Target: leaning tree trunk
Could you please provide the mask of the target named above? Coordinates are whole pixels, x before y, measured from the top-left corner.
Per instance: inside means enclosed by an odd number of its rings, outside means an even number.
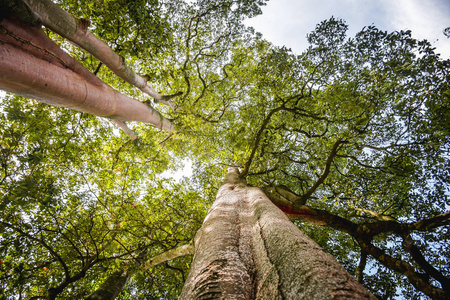
[[[224,182],[219,191],[216,199],[195,239],[195,253],[191,270],[182,292],[181,299],[342,299],[377,299],[360,284],[330,255],[326,253],[314,242],[299,230],[265,195],[259,188],[247,186],[244,180],[240,178],[238,168],[231,168],[228,173]]]
[[[173,106],[170,102],[164,101],[172,96],[164,96],[156,92],[148,83],[148,79],[137,74],[126,65],[125,61],[120,55],[116,53],[104,42],[91,33],[87,28],[89,22],[84,19],[78,19],[58,6],[50,0],[25,0],[32,10],[37,13],[42,20],[43,24],[48,28],[78,45],[96,57],[117,75],[123,79],[159,101],[167,105]]]
[[[192,254],[194,253],[194,248],[191,241],[189,244],[180,246],[162,253],[143,262],[138,259],[135,261],[132,260],[130,264],[125,264],[114,272],[101,284],[99,288],[90,294],[85,300],[114,300],[121,292],[135,271],[139,268],[144,271],[169,260],[182,256]]]
[[[3,19],[0,23],[0,89],[43,102],[52,105],[67,107],[80,111],[112,119],[124,127],[123,121],[135,121],[153,124],[157,127],[170,132],[173,128],[171,122],[163,117],[159,112],[136,100],[118,92],[96,77],[51,41],[39,27],[31,26],[8,19]]]

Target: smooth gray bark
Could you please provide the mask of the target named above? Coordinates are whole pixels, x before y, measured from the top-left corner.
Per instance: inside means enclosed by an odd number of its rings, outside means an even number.
[[[265,195],[259,188],[247,186],[236,168],[232,168],[228,173],[224,182],[219,191],[216,199],[195,239],[195,251],[194,260],[180,299],[377,299],[360,284],[330,255],[326,253],[313,241],[299,230]]]

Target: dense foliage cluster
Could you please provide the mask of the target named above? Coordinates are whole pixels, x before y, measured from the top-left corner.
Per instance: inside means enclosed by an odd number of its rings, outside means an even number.
[[[415,40],[409,31],[388,33],[371,26],[363,28],[355,37],[347,38],[345,22],[332,18],[321,23],[308,36],[309,48],[299,55],[284,47],[276,47],[242,24],[242,19],[259,14],[264,1],[236,0],[223,1],[201,0],[196,2],[143,0],[135,1],[81,1],[63,0],[58,4],[74,15],[91,20],[91,30],[125,58],[128,64],[140,74],[147,74],[157,89],[165,94],[184,93],[175,99],[176,109],[158,107],[177,127],[178,131],[170,135],[144,124],[130,124],[139,137],[132,141],[106,121],[90,115],[53,107],[13,95],[3,96],[0,106],[0,230],[0,299],[61,297],[84,298],[118,268],[135,268],[134,276],[120,295],[119,299],[177,299],[189,268],[191,256],[181,257],[143,272],[140,267],[147,259],[189,242],[201,224],[229,165],[239,166],[250,184],[263,188],[271,200],[289,214],[300,228],[340,261],[348,271],[381,299],[393,299],[398,296],[414,299],[450,295],[449,209],[450,155],[450,61],[441,59],[428,42]],[[144,96],[116,77],[93,57],[48,31],[49,35],[87,68],[116,89],[144,101]],[[183,167],[188,161],[193,163],[193,176],[175,181],[167,174]]]

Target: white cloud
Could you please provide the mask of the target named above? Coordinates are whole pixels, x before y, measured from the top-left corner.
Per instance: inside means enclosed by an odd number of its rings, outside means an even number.
[[[384,7],[377,5],[376,1],[362,0],[357,1],[353,0],[335,1],[331,0],[304,0],[300,1],[290,0],[271,0],[263,10],[263,15],[247,21],[248,25],[263,33],[264,37],[278,46],[285,45],[293,48],[295,52],[302,52],[307,46],[306,35],[312,31],[318,23],[333,16],[339,18],[346,20],[349,25],[349,34],[353,35],[365,26],[374,23],[378,26],[382,25],[380,16],[384,14]]]
[[[247,21],[248,25],[263,33],[266,39],[279,46],[283,45],[293,48],[294,52],[299,53],[307,48],[306,34],[312,31],[317,23],[332,16],[344,19],[349,26],[349,35],[353,35],[364,27],[372,24],[383,30],[392,31],[406,29],[411,29],[415,38],[422,39],[427,39],[446,57],[450,57],[450,40],[443,35],[442,30],[450,25],[450,4],[445,0],[429,0],[425,1],[417,0],[346,0],[339,1],[333,0],[271,0],[263,10],[263,15]]]
[[[426,39],[432,43],[437,48],[437,52],[441,53],[444,58],[450,58],[450,40],[443,35],[443,31],[445,28],[450,26],[450,3],[445,3],[444,1],[436,0],[421,1],[419,0],[403,0],[389,1],[388,3],[386,0],[386,5],[392,6],[390,7],[387,19],[389,26],[395,30],[404,30],[408,29],[412,31],[413,37],[419,39]]]

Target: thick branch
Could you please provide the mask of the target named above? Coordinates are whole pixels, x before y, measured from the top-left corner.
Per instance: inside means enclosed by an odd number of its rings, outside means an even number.
[[[142,270],[146,270],[166,261],[168,261],[181,256],[192,254],[194,254],[194,247],[193,242],[192,240],[189,244],[178,247],[174,249],[169,250],[146,261],[143,265]]]
[[[356,269],[356,278],[358,282],[363,283],[363,279],[364,271],[367,261],[367,252],[361,249],[361,253],[360,262],[357,268]]]
[[[172,124],[157,111],[134,99],[124,95],[116,91],[96,77],[49,39],[41,29],[20,24],[4,19],[0,24],[0,71],[0,89],[8,91],[52,105],[67,107],[99,116],[111,118],[120,121],[135,121],[154,124],[156,127],[172,132]]]
[[[392,217],[382,214],[369,210],[365,209],[357,208],[354,209],[358,211],[364,212],[373,216],[384,221],[396,221]]]
[[[48,297],[46,297],[50,300],[54,300],[59,294],[63,292],[66,287],[72,283],[84,277],[88,268],[83,268],[82,270],[75,275],[71,277],[67,278],[60,284],[56,287],[55,288],[53,287],[48,289]],[[94,264],[92,264],[88,266],[90,267]]]
[[[283,196],[279,193],[274,192],[272,187],[265,187],[263,190],[271,201],[279,208],[292,220],[299,220],[306,221],[312,224],[330,226],[338,230],[346,232],[354,236],[358,236],[358,225],[341,217],[320,209],[315,209],[305,205],[296,205],[290,201],[287,197]],[[293,197],[291,194],[289,197]]]
[[[415,222],[407,223],[400,223],[391,217],[368,210],[362,209],[356,209],[371,214],[382,219],[382,221],[369,222],[357,224],[324,210],[316,209],[310,207],[306,205],[302,205],[297,195],[285,187],[279,186],[275,187],[267,186],[262,189],[271,201],[284,212],[288,215],[291,220],[300,220],[307,221],[314,224],[321,225],[327,225],[339,230],[346,232],[358,239],[363,237],[367,240],[371,240],[375,236],[381,233],[394,233],[403,236],[413,231],[428,231],[435,228],[450,224],[450,211],[437,216]]]
[[[445,213],[426,219],[412,223],[408,224],[408,228],[411,230],[426,231],[439,227],[447,225],[450,225],[450,211],[445,212]]]
[[[158,93],[148,83],[148,78],[137,74],[127,66],[124,59],[116,53],[104,42],[98,38],[87,29],[89,25],[89,21],[82,19],[78,19],[49,0],[24,0],[41,18],[44,25],[60,35],[68,39],[90,53],[98,59],[117,75],[129,83],[135,86],[145,93],[164,104],[168,105],[172,107],[172,104],[168,102],[168,98]]]
[[[372,256],[381,263],[390,269],[404,274],[417,289],[434,298],[439,299],[447,299],[449,293],[432,286],[424,281],[411,265],[406,262],[389,256],[382,250],[372,245],[370,241],[375,234],[372,230],[376,228],[370,224],[382,224],[387,226],[381,226],[387,230],[382,232],[396,232],[401,229],[401,226],[393,226],[393,224],[400,224],[396,222],[388,222],[384,221],[380,222],[358,225],[348,220],[323,210],[313,209],[305,205],[297,207],[287,201],[281,202],[276,202],[276,198],[271,198],[269,194],[269,198],[283,211],[290,217],[306,221],[319,225],[326,225],[341,231],[346,232],[358,240],[360,244],[362,251]],[[362,280],[362,272],[360,275]]]
[[[427,295],[434,299],[447,299],[450,295],[449,293],[445,291],[433,286],[426,282],[421,278],[420,274],[416,273],[414,269],[411,265],[404,261],[399,259],[394,258],[388,255],[381,249],[373,245],[369,242],[359,240],[360,245],[362,249],[372,256],[385,266],[390,269],[401,273],[405,275],[412,284],[419,290],[423,292]]]
[[[338,139],[334,144],[330,153],[330,154],[327,159],[324,170],[319,178],[311,188],[302,196],[300,198],[298,201],[299,204],[306,203],[306,202],[309,198],[316,190],[325,180],[330,172],[330,168],[334,158],[337,154],[339,145],[343,143],[342,139]]]
[[[413,231],[429,231],[435,228],[448,225],[450,224],[450,211],[437,216],[415,222],[405,223],[400,223],[394,220],[393,219],[361,224],[359,225],[364,231],[369,233],[374,236],[383,232],[388,232],[395,233],[401,236],[408,234]]]
[[[413,240],[411,236],[408,234],[403,237],[403,245],[406,250],[410,253],[412,257],[425,272],[440,282],[444,290],[448,293],[450,292],[450,279],[446,277],[429,263],[422,254],[419,248],[415,245]]]
[[[262,188],[262,189],[273,203],[277,205],[285,206],[286,208],[290,206],[294,203],[298,201],[300,197],[288,188],[284,186],[267,186]]]
[[[41,26],[42,22],[40,18],[21,0],[2,0],[0,3],[0,21],[5,17],[9,16],[13,16],[19,21],[28,25],[33,26]]]
[[[86,300],[115,299],[120,293],[125,286],[129,279],[130,279],[131,275],[124,267],[121,267],[109,275],[107,279],[103,282],[101,286],[87,297]]]
[[[374,236],[382,232],[390,232],[402,235],[409,233],[410,227],[417,230],[422,229],[428,225],[441,225],[448,217],[448,213],[418,222],[406,224],[401,224],[395,221],[381,221],[370,223],[357,224],[336,215],[330,213],[324,210],[313,209],[305,205],[296,206],[285,198],[277,197],[273,197],[274,193],[266,192],[270,200],[276,205],[292,219],[304,220],[317,225],[326,225],[341,231],[348,233],[358,241],[361,247],[362,256],[368,254],[390,269],[404,274],[415,287],[429,296],[438,299],[447,299],[449,296],[448,292],[435,287],[426,282],[421,278],[421,274],[417,273],[410,264],[402,260],[394,258],[388,255],[382,250],[374,246],[370,242]],[[434,277],[446,287],[449,280],[426,261],[418,250],[407,244],[408,250],[423,269],[428,274]],[[362,270],[357,270],[357,274],[362,281]],[[420,223],[422,226],[413,227]],[[362,260],[360,266],[365,262]]]
[[[115,120],[112,121],[117,124],[126,134],[130,136],[132,140],[136,139],[137,136],[135,132],[128,127],[125,123],[121,121]]]

